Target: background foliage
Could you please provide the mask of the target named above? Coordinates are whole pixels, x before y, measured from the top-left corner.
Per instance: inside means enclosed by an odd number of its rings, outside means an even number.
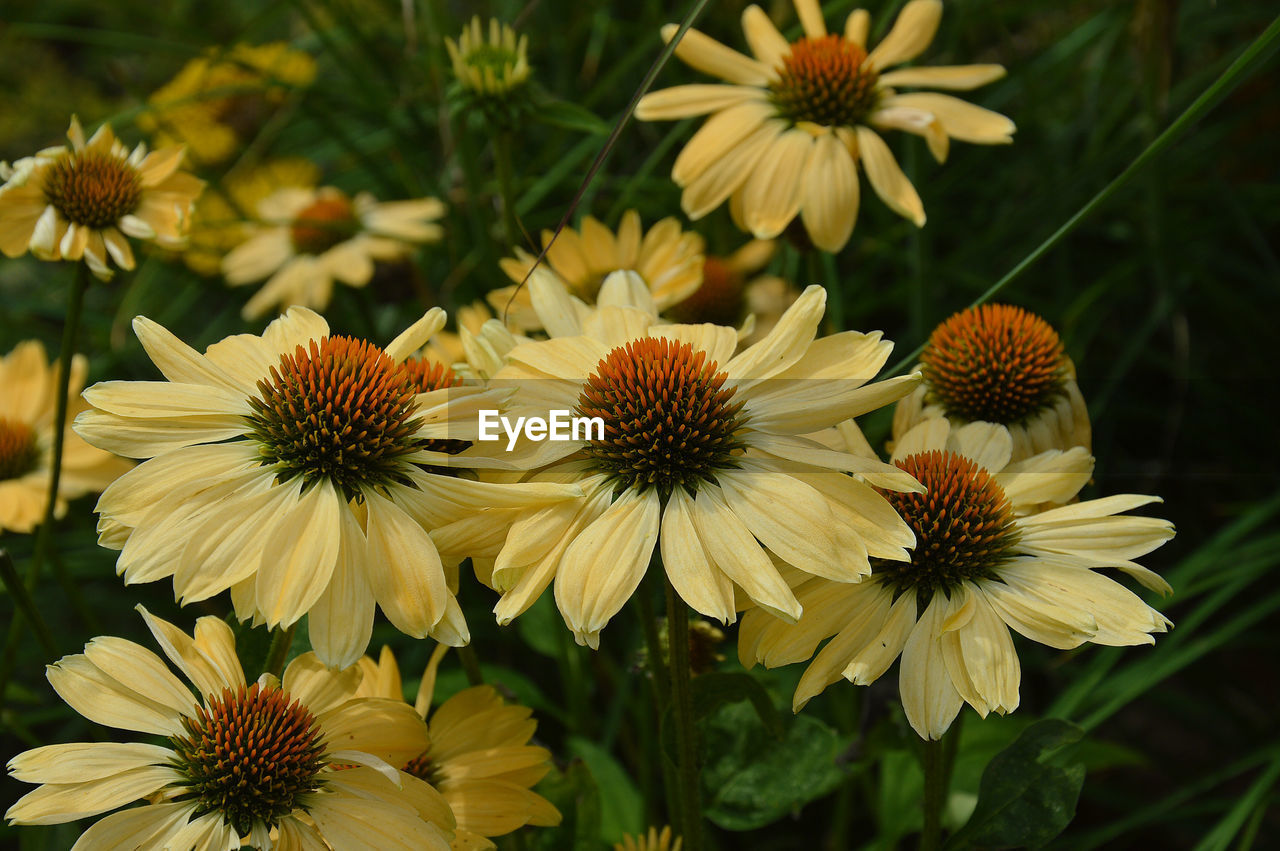
[[[1083,778],[1075,819],[1053,848],[1243,848],[1280,833],[1277,799],[1280,612],[1280,446],[1275,439],[1273,342],[1280,309],[1280,189],[1276,140],[1280,109],[1272,60],[1000,297],[1045,315],[1062,333],[1093,415],[1097,472],[1088,494],[1160,493],[1179,536],[1145,561],[1176,588],[1162,608],[1178,626],[1153,647],[1057,652],[1022,641],[1022,709],[981,723],[966,708],[949,811],[956,826],[985,797],[956,848],[1042,842]],[[334,329],[384,342],[429,305],[453,309],[506,282],[495,261],[507,254],[485,116],[456,108],[442,40],[476,12],[499,15],[528,35],[543,117],[517,130],[517,213],[529,234],[555,225],[660,46],[657,27],[686,11],[659,3],[463,3],[373,0],[115,2],[6,0],[0,31],[0,160],[59,143],[71,111],[91,125],[106,119],[131,143],[148,95],[208,46],[286,40],[319,59],[318,85],[292,94],[243,156],[298,155],[322,164],[325,182],[389,199],[433,194],[448,201],[447,238],[358,291],[340,288],[327,315]],[[1010,149],[957,145],[940,168],[913,137],[890,141],[922,195],[930,222],[919,232],[866,195],[853,240],[831,267],[807,268],[794,250],[781,251],[773,268],[798,284],[820,282],[832,290],[832,328],[883,329],[903,355],[1020,260],[1126,166],[1267,26],[1275,9],[1256,2],[965,0],[949,3],[929,63],[1002,62],[1010,74],[972,99],[1012,117],[1020,128]],[[896,706],[895,677],[868,689],[834,686],[795,718],[787,710],[800,666],[741,677],[731,639],[718,673],[699,687],[707,810],[722,848],[740,847],[749,828],[754,849],[896,847],[918,829],[921,782],[915,739]],[[666,818],[638,616],[623,614],[603,635],[599,654],[576,647],[546,598],[508,630],[492,623],[493,593],[470,580],[460,595],[486,677],[533,707],[559,768],[541,788],[567,816],[561,829],[528,832],[526,848],[592,847]],[[111,284],[92,286],[79,350],[91,356],[91,380],[156,378],[127,322],[144,312],[198,348],[245,329],[238,312],[246,295],[154,254]],[[88,498],[57,529],[58,550],[73,588],[47,580],[36,595],[66,653],[100,633],[147,642],[134,603],[185,624],[201,613],[226,614],[222,599],[179,613],[166,583],[125,589],[114,574],[114,553],[97,547]],[[691,128],[687,123],[631,124],[578,209],[615,226],[622,210],[637,206],[647,224],[680,209],[669,165]],[[60,702],[41,676],[47,654],[29,637],[21,643],[0,719],[0,753],[103,735]],[[0,352],[34,336],[56,352],[72,269],[27,259],[0,263]],[[36,849],[69,847],[75,827],[0,829],[0,844]],[[740,1],[712,2],[697,27],[741,48]],[[412,689],[430,651],[381,624],[373,640],[396,648]],[[728,253],[743,242],[722,209],[697,225],[713,253]],[[1009,818],[984,829],[981,816],[1002,794],[1031,815],[1025,836]],[[1003,790],[981,768],[999,752],[1003,771],[1022,786]],[[30,557],[32,538],[7,534],[2,542],[21,566]],[[659,76],[660,86],[700,79],[676,61]],[[443,697],[466,683],[455,661],[436,690]],[[896,2],[870,2],[875,28],[889,25]],[[789,2],[771,2],[775,18],[798,30]],[[883,415],[865,424],[875,445],[889,425]],[[1042,717],[1069,720],[1085,731],[1053,724],[1027,728]],[[1,801],[16,799],[20,785],[3,779]],[[829,22],[853,4],[826,3]]]

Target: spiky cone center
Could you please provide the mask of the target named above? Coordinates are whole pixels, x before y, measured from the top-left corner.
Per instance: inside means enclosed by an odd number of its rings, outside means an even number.
[[[0,481],[18,478],[34,469],[40,456],[35,432],[27,423],[13,420],[0,416]]]
[[[126,159],[96,150],[86,150],[60,155],[47,169],[43,185],[44,198],[69,222],[95,230],[114,225],[124,216],[133,212],[141,199],[142,187],[139,173]]]
[[[824,126],[854,126],[862,122],[875,105],[879,95],[877,90],[878,72],[866,64],[867,52],[858,45],[838,35],[833,34],[817,38],[804,37],[792,43],[790,53],[783,58],[776,81],[770,84],[772,100],[782,115],[794,123],[809,122]]]
[[[317,255],[352,237],[360,227],[350,200],[344,197],[325,197],[317,200],[297,213],[290,227],[290,237],[296,251],[301,254]]]
[[[671,307],[669,313],[678,322],[691,324],[706,323],[736,327],[745,311],[745,290],[743,276],[718,257],[709,257],[704,259],[702,284],[689,297]]]
[[[198,707],[196,717],[183,719],[186,735],[172,738],[175,768],[186,778],[186,792],[198,802],[199,813],[217,812],[244,837],[258,821],[269,827],[296,809],[299,796],[319,788],[318,775],[324,764],[322,736],[317,721],[308,709],[279,689],[254,684],[207,698],[207,706]]]
[[[950,413],[966,419],[1009,424],[1017,423],[1049,405],[1062,390],[1067,373],[1063,344],[1055,330],[1039,316],[1017,307],[996,304],[979,306],[956,313],[934,329],[922,355],[923,372],[931,393]]]
[[[420,448],[417,424],[410,419],[416,408],[415,397],[418,391],[410,372],[392,361],[381,349],[365,341],[341,336],[320,338],[281,356],[280,364],[271,368],[270,377],[258,382],[259,395],[248,401],[254,413],[248,417],[251,435],[258,441],[264,464],[274,465],[282,482],[302,475],[308,486],[321,479],[331,480],[349,499],[358,497],[364,488],[400,481],[401,457]]]
[[[403,771],[426,782],[438,789],[445,778],[442,766],[432,759],[430,749],[411,760],[403,767]]]
[[[949,595],[965,581],[995,578],[994,570],[1009,559],[1020,536],[1014,522],[1011,504],[1001,487],[975,462],[954,452],[936,450],[915,454],[895,463],[927,488],[925,493],[882,492],[889,502],[914,532],[917,540],[909,562],[873,559],[873,574],[899,593],[912,590],[926,597],[940,591]]]
[[[438,362],[432,362],[424,358],[408,358],[402,365],[417,393],[426,393],[445,388],[459,386],[463,380],[448,366]],[[434,438],[419,441],[420,448],[452,455],[460,453],[471,445],[470,441],[444,438]]]
[[[588,441],[584,451],[598,469],[610,475],[617,489],[657,487],[664,500],[677,485],[693,492],[698,481],[715,481],[716,471],[735,466],[734,455],[745,449],[738,433],[747,420],[742,413],[743,402],[734,402],[735,388],[725,386],[726,376],[704,353],[683,342],[647,337],[617,347],[602,358],[580,392],[576,414],[587,417],[599,417],[604,421],[603,439]]]

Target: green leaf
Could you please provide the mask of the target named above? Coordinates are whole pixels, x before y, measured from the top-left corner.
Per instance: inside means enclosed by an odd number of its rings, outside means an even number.
[[[581,759],[589,769],[599,790],[599,839],[607,843],[622,841],[624,834],[637,834],[643,831],[645,823],[643,798],[625,769],[619,764],[609,752],[592,741],[579,736],[570,736],[567,742],[567,748],[570,754]]]
[[[564,129],[596,135],[607,135],[611,129],[610,125],[588,110],[571,102],[554,99],[548,99],[538,103],[536,108],[529,114],[536,120],[542,123]]]
[[[969,848],[1040,847],[1058,835],[1073,818],[1085,771],[1083,764],[1060,765],[1053,759],[1063,748],[1081,739],[1084,730],[1060,719],[1046,719],[1029,726],[1012,744],[993,758],[983,773],[977,804],[969,821],[945,846],[948,851]]]
[[[773,734],[761,720],[755,707],[738,702],[722,706],[700,726],[705,816],[727,830],[751,830],[776,821],[837,787],[848,774],[837,762],[839,756],[845,751],[853,737],[841,737],[835,730],[811,716],[798,716],[785,726],[781,738]]]

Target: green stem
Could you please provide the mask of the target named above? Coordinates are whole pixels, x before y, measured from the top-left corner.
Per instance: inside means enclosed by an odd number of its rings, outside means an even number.
[[[675,723],[678,781],[680,796],[680,818],[685,851],[703,851],[699,772],[692,706],[688,611],[686,605],[678,596],[668,578],[665,582],[670,667],[672,719]]]
[[[470,686],[481,685],[485,682],[478,658],[473,646],[469,645],[457,648],[458,656],[463,666],[466,677]]]
[[[34,603],[28,590],[19,577],[11,557],[7,551],[0,549],[0,578],[15,602],[16,609],[30,621],[38,639],[52,657],[60,655],[50,630]]]
[[[1100,191],[1042,243],[971,303],[970,307],[984,303],[997,294],[1055,247],[1144,169],[1206,113],[1210,111],[1223,99],[1257,66],[1267,59],[1280,35],[1280,15],[1260,34],[1212,85],[1207,89],[1119,175]],[[923,348],[921,344],[889,369],[886,375],[898,374],[915,361]]]
[[[502,201],[504,230],[508,251],[518,246],[523,246],[522,232],[516,216],[516,200],[513,174],[511,144],[511,132],[503,128],[496,133],[493,140],[494,162]]]
[[[944,746],[942,740],[924,741],[923,760],[924,774],[923,829],[919,851],[937,851],[941,844],[941,816],[946,799],[945,758],[943,750]]]
[[[264,673],[270,673],[278,678],[282,676],[297,626],[297,622],[283,629],[276,629],[272,631],[272,640],[264,666]]]

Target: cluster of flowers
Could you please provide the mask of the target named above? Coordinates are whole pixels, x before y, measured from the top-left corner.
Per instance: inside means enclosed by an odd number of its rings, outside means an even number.
[[[8,810],[10,821],[46,824],[96,815],[144,798],[148,803],[98,820],[75,847],[260,848],[477,848],[524,824],[556,824],[560,814],[530,789],[548,770],[548,752],[528,744],[535,722],[484,686],[459,693],[426,721],[439,651],[428,668],[415,707],[405,705],[394,658],[366,658],[377,608],[404,634],[461,647],[470,637],[456,594],[463,561],[500,595],[493,612],[506,625],[548,590],[576,640],[593,648],[659,556],[669,585],[697,613],[739,628],[739,656],[746,666],[810,663],[793,697],[796,711],[838,679],[868,685],[898,660],[902,708],[921,737],[940,738],[966,702],[982,715],[1018,707],[1020,669],[1010,630],[1054,648],[1147,643],[1170,622],[1099,568],[1118,568],[1151,590],[1169,591],[1162,579],[1132,561],[1173,536],[1167,521],[1123,513],[1157,499],[1129,494],[1079,501],[1093,470],[1087,413],[1059,336],[1039,317],[994,304],[957,313],[934,331],[915,372],[874,382],[893,349],[879,332],[821,334],[827,292],[815,285],[789,297],[771,280],[758,287],[779,303],[769,322],[699,321],[769,259],[770,244],[753,241],[729,259],[706,258],[701,238],[668,218],[648,229],[630,212],[614,232],[593,218],[545,239],[546,265],[517,248],[502,268],[524,286],[490,294],[505,323],[476,306],[451,336],[437,307],[386,345],[331,333],[322,315],[334,283],[368,284],[374,264],[440,237],[436,199],[382,203],[329,188],[290,186],[261,196],[255,221],[198,231],[231,285],[271,278],[245,306],[246,318],[285,308],[259,335],[235,334],[199,352],[144,316],[132,326],[163,381],[105,381],[89,388],[68,439],[63,497],[100,489],[98,534],[127,584],[169,580],[183,605],[227,592],[238,619],[278,629],[306,621],[312,648],[282,673],[247,682],[225,623],[201,617],[192,634],[142,612],[164,654],[198,691],[195,695],[148,649],[103,637],[49,668],[50,683],[77,712],[101,724],[161,737],[163,744],[52,744],[14,757],[10,773],[40,786]],[[1009,119],[944,94],[899,92],[898,88],[972,89],[1004,74],[999,65],[891,69],[920,55],[932,40],[941,11],[935,0],[908,2],[886,39],[867,51],[868,15],[852,12],[842,34],[828,34],[816,0],[795,0],[805,35],[789,44],[757,6],[742,15],[751,58],[689,30],[676,55],[729,85],[686,85],[647,95],[637,113],[648,120],[711,115],[674,163],[686,215],[695,220],[727,201],[735,223],[763,241],[798,223],[814,247],[836,252],[849,240],[858,207],[858,165],[890,208],[923,225],[923,205],[876,131],[895,127],[922,136],[940,161],[950,141],[1009,142]],[[201,183],[179,169],[182,147],[127,151],[105,127],[87,141],[73,120],[69,148],[50,149],[6,169],[0,196],[0,251],[83,261],[99,276],[135,263],[125,235],[180,248]],[[55,389],[41,349],[25,344],[0,365],[0,524],[29,532],[48,484]],[[461,79],[490,94],[528,76],[524,42],[496,25],[487,45],[478,24],[450,52]],[[533,417],[561,409],[604,420],[603,436],[503,445],[478,440],[478,413]],[[853,418],[897,402],[889,462],[877,456]]]

